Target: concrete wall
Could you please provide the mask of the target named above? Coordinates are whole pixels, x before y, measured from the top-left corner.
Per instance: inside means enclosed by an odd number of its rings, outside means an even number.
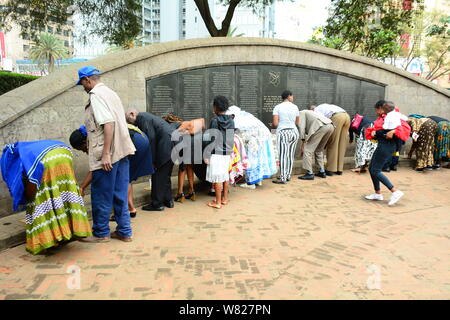
[[[60,70],[49,76],[32,82],[0,97],[0,144],[43,139],[56,139],[68,143],[69,134],[83,123],[83,111],[88,97],[81,87],[74,86],[77,79],[77,70],[84,65],[95,65],[104,73],[103,82],[118,92],[126,109],[135,108],[146,111],[146,79],[178,71],[223,64],[256,64],[261,63],[311,67],[379,82],[387,85],[386,92],[388,99],[394,101],[404,114],[415,113],[431,114],[450,118],[450,93],[418,77],[377,61],[339,51],[302,43],[258,38],[212,38],[179,41],[152,45],[146,47],[113,54]],[[0,182],[0,217],[11,214],[11,203],[6,185]],[[76,151],[75,168],[80,179],[87,171],[87,157]]]

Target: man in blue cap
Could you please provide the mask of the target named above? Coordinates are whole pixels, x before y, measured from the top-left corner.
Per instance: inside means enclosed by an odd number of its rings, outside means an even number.
[[[84,242],[108,242],[111,237],[127,242],[133,241],[128,207],[129,164],[127,156],[135,153],[135,148],[130,137],[121,100],[117,94],[100,81],[100,71],[92,66],[85,66],[78,71],[79,79],[76,85],[82,85],[89,96],[89,101],[85,109],[85,124],[88,134],[89,168],[92,173],[91,196],[93,219],[93,237],[81,239]],[[116,232],[110,233],[109,220],[112,209],[114,209],[115,219],[118,225]]]

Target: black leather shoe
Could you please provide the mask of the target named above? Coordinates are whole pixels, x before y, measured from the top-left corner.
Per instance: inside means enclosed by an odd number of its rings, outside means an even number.
[[[344,173],[340,171],[336,171],[336,172],[333,173],[337,175],[341,175]]]
[[[151,205],[147,205],[143,207],[142,206],[142,210],[147,211],[163,211],[165,209],[164,206],[159,207],[155,207],[150,204]]]
[[[388,168],[386,169],[382,169],[382,172],[389,172],[392,170]]]
[[[329,176],[333,176],[333,173],[331,171],[325,170],[326,175]]]
[[[397,171],[397,167],[391,167],[390,170],[393,171]]]
[[[172,200],[170,202],[166,202],[164,205],[166,206],[164,207],[170,208],[174,208],[174,201]]]
[[[313,174],[308,173],[304,175],[299,177],[298,178],[302,180],[314,180],[314,174]]]
[[[326,173],[324,172],[319,172],[314,175],[321,178],[326,178]]]

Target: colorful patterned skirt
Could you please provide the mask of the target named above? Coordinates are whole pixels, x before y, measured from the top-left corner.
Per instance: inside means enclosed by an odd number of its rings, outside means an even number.
[[[69,150],[62,148],[58,148],[48,152],[42,160],[45,169],[44,170],[42,180],[35,196],[34,201],[27,205],[26,216],[26,250],[33,254],[37,254],[46,249],[55,246],[59,242],[67,240],[71,240],[73,236],[84,237],[91,236],[92,232],[85,207],[75,178],[72,161],[72,154]]]
[[[429,119],[421,125],[420,129],[418,133],[419,137],[416,142],[414,142],[416,154],[417,161],[416,168],[421,169],[428,167],[434,166],[434,159],[433,152],[435,148],[435,139],[436,133],[438,129],[438,125],[434,120]]]
[[[255,153],[250,150],[248,150],[248,166],[246,172],[246,180],[247,184],[252,185],[262,181],[263,180],[271,177],[278,172],[276,162],[271,139],[267,139]]]
[[[448,161],[450,157],[450,121],[442,121],[438,123],[438,128],[435,140],[434,158],[436,162],[440,160]]]

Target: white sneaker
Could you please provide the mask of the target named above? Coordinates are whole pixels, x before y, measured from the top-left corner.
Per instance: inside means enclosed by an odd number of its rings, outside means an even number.
[[[383,201],[384,199],[382,194],[378,194],[377,193],[373,194],[365,196],[365,199],[370,200],[372,200]]]
[[[256,186],[254,185],[249,185],[245,183],[244,184],[240,184],[240,187],[243,188],[249,189],[252,190],[256,189]]]
[[[388,204],[389,206],[393,205],[398,202],[400,198],[405,194],[399,190],[398,190],[394,192],[393,192],[391,196],[391,198]]]
[[[263,182],[262,184],[262,181],[259,182],[255,185],[259,186],[262,186]]]

